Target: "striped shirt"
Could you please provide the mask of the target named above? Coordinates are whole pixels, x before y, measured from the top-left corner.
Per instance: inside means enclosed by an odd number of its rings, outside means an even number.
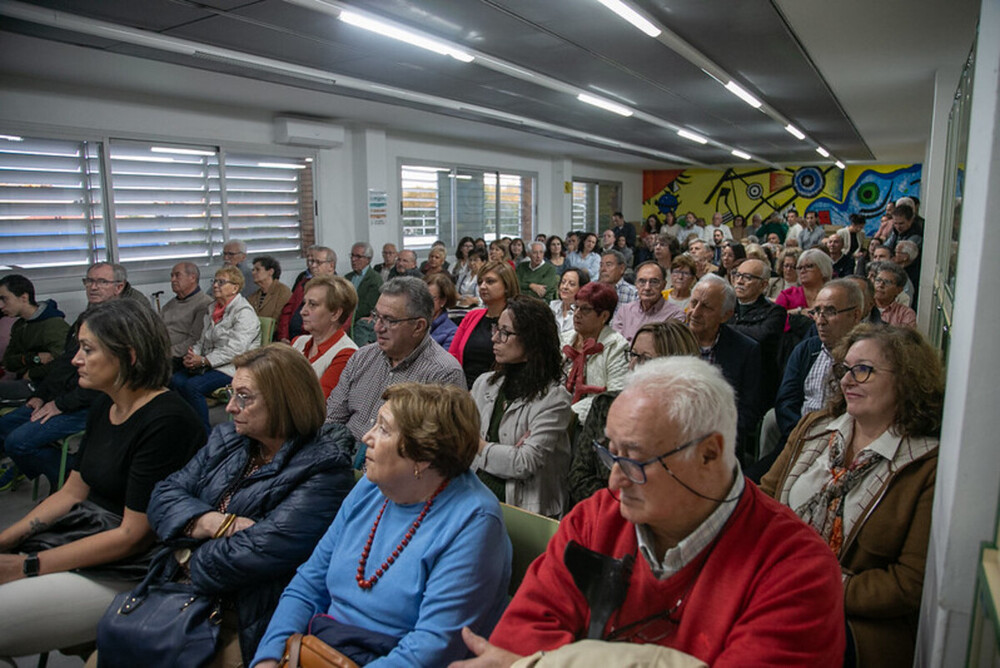
[[[804,381],[804,399],[800,415],[804,416],[809,413],[823,408],[828,397],[829,389],[828,382],[833,363],[833,359],[827,347],[823,345]]]

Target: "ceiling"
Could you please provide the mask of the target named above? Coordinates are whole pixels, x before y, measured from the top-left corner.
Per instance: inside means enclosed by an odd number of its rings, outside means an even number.
[[[0,0],[3,30],[122,55],[154,60],[294,87],[304,95],[253,96],[244,102],[278,113],[333,117],[344,123],[376,122],[449,139],[470,139],[519,150],[624,159],[637,166],[696,165],[719,166],[741,162],[730,150],[744,150],[755,161],[776,165],[831,162],[921,162],[931,123],[935,75],[955,81],[972,45],[978,13],[978,0],[839,0],[631,0],[631,4],[667,32],[658,39],[648,37],[595,0],[328,0],[40,0],[29,3]],[[413,29],[475,55],[468,63],[369,32],[337,18],[341,9],[354,10]],[[635,111],[629,118],[577,101],[576,94],[585,91]],[[3,74],[39,77],[41,66],[3,57]],[[727,91],[718,79],[735,81],[765,103],[760,111]],[[109,75],[105,85],[126,95],[130,86],[152,85]],[[186,96],[220,103],[212,87],[189,87]],[[701,145],[677,135],[681,128],[709,139]],[[800,141],[783,129],[790,122],[808,136]],[[814,151],[819,145],[833,154],[826,161]],[[390,113],[401,106],[419,113]]]

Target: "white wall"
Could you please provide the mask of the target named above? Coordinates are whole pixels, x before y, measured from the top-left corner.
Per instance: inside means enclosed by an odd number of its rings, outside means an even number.
[[[553,156],[528,155],[507,150],[449,144],[441,140],[375,127],[349,127],[343,146],[316,151],[317,241],[338,251],[338,272],[349,272],[349,244],[358,239],[369,240],[377,248],[387,241],[400,242],[398,166],[401,162],[419,160],[475,167],[507,169],[537,174],[537,224],[540,231],[563,233],[569,228],[570,207],[562,192],[565,175],[623,182],[626,215],[636,220],[641,214],[641,170],[610,169]],[[101,139],[109,137],[219,144],[232,149],[298,153],[308,149],[284,147],[273,142],[273,112],[251,108],[110,92],[60,85],[51,89],[13,79],[6,81],[0,90],[0,127],[5,131],[34,135]],[[47,283],[44,279],[38,285],[39,295],[55,297],[65,312],[74,315],[85,307],[82,291],[64,281]],[[389,194],[388,223],[369,230],[366,212],[368,188],[386,190]],[[132,283],[144,293],[165,290],[164,301],[170,297],[167,276],[137,275]],[[217,75],[198,72],[198,80],[211,82]],[[284,268],[290,276],[304,268],[304,264]]]

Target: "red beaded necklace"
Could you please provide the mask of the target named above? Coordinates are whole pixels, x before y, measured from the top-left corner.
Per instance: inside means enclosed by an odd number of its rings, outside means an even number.
[[[367,562],[374,538],[382,516],[389,502],[388,497],[384,502],[373,524],[359,562],[356,578],[359,587],[366,590],[371,589],[395,561],[403,550],[408,544],[425,517],[436,497],[445,489],[449,481],[445,480],[427,500],[422,510],[393,552],[382,564],[368,580],[364,576]]]

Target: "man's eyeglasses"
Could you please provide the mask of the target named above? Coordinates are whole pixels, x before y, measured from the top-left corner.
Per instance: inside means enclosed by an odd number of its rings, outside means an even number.
[[[88,288],[93,286],[97,286],[102,288],[119,283],[119,281],[104,279],[94,279],[89,277],[81,279],[84,286]]]
[[[826,320],[829,320],[841,313],[852,311],[858,307],[852,305],[843,309],[837,309],[833,306],[823,307],[816,307],[807,311],[807,314],[815,320],[822,318]]]
[[[759,280],[764,280],[764,278],[752,274],[735,271],[736,272],[731,273],[735,280],[744,280],[748,281]]]
[[[323,264],[333,262],[330,260],[323,260],[311,258],[306,261],[307,266],[318,266]]]
[[[234,401],[240,410],[245,410],[248,405],[252,405],[256,398],[256,396],[247,393],[235,391],[232,385],[230,385],[225,387],[226,396],[228,401]]]
[[[368,257],[367,256],[363,254],[359,254],[351,253],[350,256],[353,259],[365,259]]]
[[[889,372],[888,370],[880,369],[872,365],[864,364],[858,364],[851,366],[841,363],[834,365],[832,368],[835,378],[842,379],[848,372],[856,383],[862,384],[868,381],[873,373],[877,371]]]
[[[518,332],[516,332],[502,328],[496,325],[491,325],[491,338],[496,338],[501,343],[506,343],[510,336],[516,336]]]
[[[593,440],[593,446],[601,463],[610,471],[617,462],[621,470],[632,483],[640,485],[647,483],[645,467],[658,462],[670,473],[669,469],[663,461],[668,457],[682,451],[703,441],[711,433],[707,433],[684,443],[665,453],[649,460],[642,462],[634,459],[613,455],[604,444]]]
[[[878,287],[895,286],[896,282],[893,280],[875,277],[873,280],[873,285]]]
[[[662,283],[661,279],[657,278],[651,278],[645,279],[638,279],[635,281],[635,285],[640,288],[645,286],[656,287],[660,286]]]
[[[370,313],[370,317],[374,325],[381,325],[387,328],[391,328],[396,325],[403,322],[422,319],[419,317],[394,318],[382,315],[374,310]]]
[[[222,255],[224,256],[222,257],[231,257],[239,255],[241,255],[244,253],[233,251],[223,251]]]

